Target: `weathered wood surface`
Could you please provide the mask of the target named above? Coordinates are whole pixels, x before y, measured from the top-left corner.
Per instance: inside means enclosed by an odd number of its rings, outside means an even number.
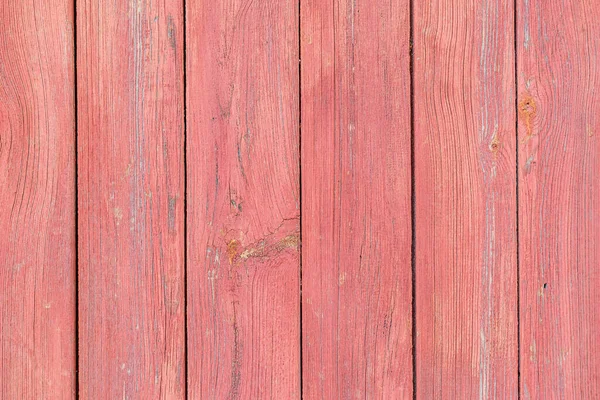
[[[187,174],[188,345],[189,398],[240,399],[276,398],[289,399],[300,397],[299,214],[299,94],[298,3],[292,0],[260,2],[214,0],[189,2],[187,6]]]
[[[514,47],[513,1],[435,0],[414,2],[414,113],[416,225],[416,385],[418,398],[518,398],[516,220]]]
[[[301,2],[302,106],[302,158],[303,394],[306,399],[359,398],[412,398],[411,223],[410,141],[409,4],[408,0],[334,1],[305,0]]]
[[[587,399],[600,398],[600,342],[597,337],[600,320],[600,144],[599,140],[600,128],[600,68],[598,61],[600,43],[599,0],[589,0],[566,3],[554,0],[518,0],[517,54],[519,141],[519,200],[521,339],[521,390],[523,399],[559,398]]]
[[[164,399],[361,398],[600,398],[600,342],[593,337],[600,323],[600,223],[598,54],[600,46],[599,0],[564,2],[556,0],[336,0],[332,1],[162,0],[0,0],[0,399],[109,398]]]
[[[183,3],[177,0],[154,1],[148,0],[113,1],[79,0],[77,6],[78,135],[79,295],[79,377],[81,398],[102,398],[173,399],[185,397],[184,230],[184,168]]]
[[[27,2],[13,1],[0,1],[0,293],[0,399],[66,399],[74,397],[76,385],[76,324],[75,162],[75,113],[73,89],[74,85],[73,4],[71,0],[48,1],[35,0]]]

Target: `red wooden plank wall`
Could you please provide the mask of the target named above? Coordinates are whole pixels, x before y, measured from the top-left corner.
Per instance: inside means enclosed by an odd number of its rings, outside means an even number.
[[[412,398],[412,346],[410,128],[410,113],[409,2],[405,0],[366,0],[325,2],[317,0],[301,1],[302,89],[302,274],[303,395],[307,398]]]
[[[299,235],[299,88],[298,3],[290,0],[265,2],[215,0],[191,2],[187,6],[187,187],[188,377],[188,397],[221,399],[298,398],[300,394]]]
[[[417,397],[426,399],[443,398],[516,398],[518,393],[517,300],[515,134],[513,3],[509,1],[434,0],[414,3],[414,175],[416,206],[416,380]]]
[[[552,0],[281,0],[125,0],[3,0],[0,5],[0,399],[66,399],[73,398],[182,399],[343,398],[424,399],[453,398],[600,399],[600,345],[594,334],[600,323],[600,208],[598,96],[600,35],[599,0],[571,2]]]
[[[75,153],[74,53],[73,38],[73,2],[69,0],[34,0],[29,2],[13,1],[0,1],[0,394],[0,399],[46,399],[69,398],[76,392],[76,314]]]
[[[180,0],[140,1],[79,0],[77,4],[78,181],[79,295],[79,396],[85,399],[110,398],[171,399],[184,398],[186,373],[185,355],[184,208],[184,163],[183,8]]]
[[[600,81],[598,57],[600,50],[600,1],[592,0],[573,2],[518,0],[517,60],[518,70],[519,159],[518,172],[519,183],[521,359],[521,392],[524,399],[551,398],[600,399],[600,342],[597,337],[600,320],[600,195],[600,147],[598,136],[600,132],[600,95],[596,89]]]

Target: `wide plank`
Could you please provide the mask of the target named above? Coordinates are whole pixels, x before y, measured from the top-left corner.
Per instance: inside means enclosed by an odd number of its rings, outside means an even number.
[[[366,0],[336,1],[303,0],[301,4],[302,180],[302,306],[303,394],[306,399],[361,398],[411,399],[413,392],[412,356],[411,223],[410,24],[409,0]]]
[[[519,156],[518,175],[519,183],[520,291],[521,339],[521,391],[523,399],[591,399],[600,398],[600,342],[597,337],[600,318],[600,135],[600,76],[599,54],[600,50],[600,0],[565,2],[554,0],[518,0],[517,36]]]
[[[414,2],[414,131],[416,251],[416,377],[417,397],[425,399],[452,398],[518,398],[516,189],[515,162],[516,154],[514,16],[513,2],[508,0],[434,0]]]
[[[215,0],[187,2],[187,223],[188,365],[189,381],[188,399],[237,399],[300,398],[299,213],[299,139],[298,2],[290,0],[272,1]]]
[[[72,0],[0,1],[0,361],[0,399],[74,399],[76,392],[76,332],[75,153],[74,56],[73,35],[74,17]]]
[[[185,397],[184,173],[183,3],[178,0],[134,0],[122,1],[100,0],[79,0],[77,4],[78,178],[79,274],[79,377],[81,398],[177,399]]]

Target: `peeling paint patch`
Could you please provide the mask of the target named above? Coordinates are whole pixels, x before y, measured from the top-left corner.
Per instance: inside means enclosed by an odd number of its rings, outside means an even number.
[[[122,211],[119,207],[115,207],[114,210],[113,209],[115,219],[117,226],[120,225],[121,219],[122,221],[123,215]]]
[[[530,155],[526,161],[525,165],[524,166],[524,174],[527,175],[531,172],[532,163],[533,164],[535,164],[534,157],[534,155]]]

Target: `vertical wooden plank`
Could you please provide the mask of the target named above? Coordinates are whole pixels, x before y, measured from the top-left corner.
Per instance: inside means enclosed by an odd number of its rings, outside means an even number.
[[[0,3],[0,147],[0,358],[0,399],[66,399],[75,397],[76,379],[75,291],[76,275],[75,220],[75,162],[73,4],[71,0],[50,1],[36,0],[28,2],[4,1]]]
[[[600,148],[598,137],[600,130],[600,93],[595,85],[600,84],[600,70],[597,56],[600,51],[600,1],[594,0],[573,2],[528,0],[518,0],[518,49],[519,191],[521,356],[522,394],[524,399],[551,398],[600,398],[600,341],[596,338],[600,320],[600,177]]]
[[[518,394],[516,219],[515,143],[514,21],[513,2],[508,0],[435,0],[414,3],[414,108],[416,227],[416,316],[417,394],[419,398],[516,398]]]
[[[79,224],[79,262],[80,396],[86,398],[181,398],[185,397],[184,280],[184,259],[183,64],[183,6],[180,0],[132,0],[126,1],[82,0],[77,3],[78,118]]]
[[[356,398],[412,398],[411,194],[409,4],[407,0],[359,0],[337,1],[303,0],[301,4],[302,88],[302,170],[303,371],[304,396],[309,399]]]
[[[299,397],[300,373],[299,330],[299,174],[298,2],[293,0],[271,1],[216,0],[212,1],[192,1],[187,4],[187,76],[188,266],[188,340],[189,398],[242,399],[275,398],[291,399]]]

